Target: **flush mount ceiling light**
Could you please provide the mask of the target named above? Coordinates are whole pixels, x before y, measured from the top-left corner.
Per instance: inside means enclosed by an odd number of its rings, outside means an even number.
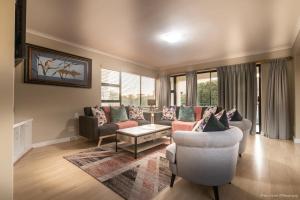
[[[176,31],[172,31],[170,32],[164,33],[159,36],[160,39],[169,43],[174,44],[172,43],[177,43],[183,40],[184,39],[183,35],[184,36],[182,32]]]

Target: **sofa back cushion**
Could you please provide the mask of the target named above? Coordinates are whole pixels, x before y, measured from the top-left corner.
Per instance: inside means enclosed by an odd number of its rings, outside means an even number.
[[[114,123],[122,121],[124,121],[128,120],[128,116],[126,110],[124,106],[119,106],[121,107],[110,107],[111,119],[112,122]]]
[[[179,113],[178,120],[180,121],[189,122],[193,122],[195,121],[195,117],[194,108],[189,106],[181,106],[179,109]]]
[[[84,112],[85,116],[93,116],[92,110],[91,107],[84,107]]]
[[[202,107],[200,106],[195,106],[194,109],[195,117],[195,121],[198,121],[202,119]]]

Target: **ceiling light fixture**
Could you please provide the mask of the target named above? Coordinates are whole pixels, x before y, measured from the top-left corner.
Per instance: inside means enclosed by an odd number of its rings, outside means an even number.
[[[170,31],[172,32],[168,32],[160,35],[159,38],[162,40],[172,44],[175,43],[177,43],[183,40],[184,39],[183,34],[182,32],[176,31]]]

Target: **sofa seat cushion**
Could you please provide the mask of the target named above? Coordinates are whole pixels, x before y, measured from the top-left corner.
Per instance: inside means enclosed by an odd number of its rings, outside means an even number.
[[[166,158],[170,161],[168,162],[175,163],[176,159],[176,144],[174,143],[169,145],[168,145],[166,149]]]
[[[172,124],[172,132],[179,131],[192,131],[196,123],[197,122],[191,122],[177,121],[173,121]]]
[[[138,126],[138,122],[133,120],[126,120],[128,121],[124,121],[115,123],[118,127],[118,129],[122,129],[127,128]]]
[[[115,134],[117,129],[118,129],[118,126],[116,124],[112,124],[113,123],[109,124],[105,124],[101,126],[98,127],[98,132],[100,137],[104,136],[109,135]]]
[[[172,126],[172,122],[174,121],[166,120],[159,120],[155,123],[157,124],[169,126]]]
[[[138,126],[150,124],[151,123],[147,120],[135,120],[138,122]]]

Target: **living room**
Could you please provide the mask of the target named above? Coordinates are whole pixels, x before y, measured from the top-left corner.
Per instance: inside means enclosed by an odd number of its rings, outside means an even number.
[[[297,81],[300,76],[300,2],[295,0],[251,1],[214,1],[200,0],[153,1],[77,0],[72,2],[64,0],[3,0],[0,7],[1,19],[0,39],[1,49],[1,89],[0,138],[1,160],[0,199],[201,199],[300,199],[300,148],[299,85]]]

